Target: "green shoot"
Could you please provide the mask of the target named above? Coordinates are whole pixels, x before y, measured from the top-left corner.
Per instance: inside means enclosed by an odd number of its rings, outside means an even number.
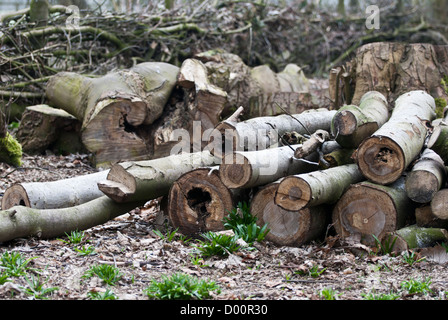
[[[90,278],[96,275],[98,277],[102,280],[107,284],[113,286],[121,279],[123,275],[117,267],[105,264],[101,264],[103,265],[97,265],[91,266],[89,270],[88,270],[84,273],[83,278]]]

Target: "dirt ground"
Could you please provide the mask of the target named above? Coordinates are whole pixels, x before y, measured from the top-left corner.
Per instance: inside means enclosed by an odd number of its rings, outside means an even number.
[[[446,254],[431,248],[416,252],[416,258],[413,263],[406,262],[403,256],[394,256],[369,253],[369,248],[359,245],[343,243],[332,238],[300,247],[278,247],[269,242],[257,243],[254,247],[241,249],[236,253],[224,258],[215,257],[200,261],[194,260],[195,254],[194,241],[183,241],[179,233],[170,241],[157,235],[154,230],[159,228],[157,202],[151,201],[145,207],[139,208],[104,224],[85,230],[85,240],[81,245],[94,247],[94,254],[84,256],[75,250],[78,246],[68,243],[65,235],[55,239],[23,238],[0,244],[0,256],[6,252],[20,252],[24,257],[32,259],[29,265],[37,270],[33,272],[44,281],[44,288],[58,288],[45,297],[51,300],[89,300],[89,292],[104,292],[109,289],[121,300],[148,300],[145,290],[153,279],[159,280],[162,276],[180,272],[204,279],[214,280],[220,287],[220,292],[213,292],[212,300],[326,300],[321,293],[333,289],[335,300],[363,300],[369,294],[390,294],[395,293],[398,300],[446,300],[448,289],[448,272],[446,266]],[[0,195],[8,187],[17,182],[56,180],[94,172],[87,156],[75,155],[66,157],[49,155],[36,157],[25,157],[22,169],[16,169],[0,163]],[[18,277],[0,286],[0,300],[28,300],[35,298],[26,291],[28,285],[24,277]],[[92,265],[109,264],[118,267],[124,277],[114,286],[108,286],[97,277],[83,278],[84,274]],[[430,290],[426,293],[410,293],[402,287],[402,283],[411,280],[429,283]],[[167,234],[163,227],[162,234]]]

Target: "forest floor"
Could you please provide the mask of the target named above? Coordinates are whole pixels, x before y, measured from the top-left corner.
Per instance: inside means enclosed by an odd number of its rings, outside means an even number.
[[[159,228],[157,201],[150,201],[145,207],[139,208],[106,223],[86,230],[83,242],[77,245],[72,244],[67,236],[51,239],[23,238],[0,244],[0,257],[6,253],[18,253],[30,260],[28,276],[12,277],[0,287],[0,300],[28,300],[36,298],[26,290],[31,287],[26,279],[39,278],[45,288],[55,288],[42,298],[53,300],[89,300],[94,292],[103,293],[109,290],[120,300],[150,300],[145,291],[153,280],[158,281],[164,276],[179,272],[203,279],[215,281],[221,290],[212,292],[211,300],[324,300],[330,296],[338,300],[364,300],[375,295],[376,300],[394,295],[397,300],[446,300],[448,291],[448,273],[445,250],[442,254],[436,247],[416,252],[413,260],[410,252],[405,255],[382,255],[369,252],[370,248],[359,245],[343,243],[334,237],[300,247],[279,247],[267,242],[257,243],[252,247],[243,248],[227,257],[216,257],[205,259],[196,259],[195,240],[187,242],[177,233],[172,240],[158,235],[153,231]],[[46,181],[71,177],[96,171],[90,165],[87,156],[64,156],[50,156],[25,157],[22,169],[16,169],[0,163],[0,194],[13,183],[33,181]],[[94,265],[110,264],[120,270],[122,277],[114,286],[107,285],[97,277],[85,277],[86,272]],[[95,248],[92,255],[81,255],[78,250],[83,246]],[[421,292],[410,292],[404,284],[413,284],[413,288],[423,288]],[[168,235],[167,231],[162,230],[162,234]]]

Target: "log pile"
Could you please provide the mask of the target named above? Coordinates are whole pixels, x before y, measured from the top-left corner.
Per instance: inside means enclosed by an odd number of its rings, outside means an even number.
[[[228,92],[207,77],[207,61],[199,59],[184,62],[184,69],[176,70],[176,82],[155,81],[156,91],[166,85],[182,87],[187,103],[193,111],[191,118],[207,123],[207,136],[203,129],[179,151],[154,159],[120,161],[101,174],[92,174],[78,185],[96,184],[95,192],[82,201],[61,203],[50,208],[37,205],[42,197],[57,197],[57,183],[42,185],[17,185],[5,193],[0,214],[0,242],[28,235],[51,236],[68,228],[89,226],[95,221],[104,221],[103,209],[111,211],[112,216],[153,199],[160,199],[162,211],[173,226],[186,235],[194,237],[204,232],[223,230],[223,217],[240,201],[251,202],[250,210],[261,226],[267,223],[270,230],[266,239],[278,245],[299,246],[324,237],[331,231],[342,240],[355,241],[372,247],[394,238],[396,251],[418,248],[446,239],[448,220],[447,160],[444,153],[446,140],[442,138],[447,122],[446,118],[436,119],[436,100],[427,91],[418,89],[402,93],[391,103],[390,98],[377,91],[365,91],[358,105],[350,104],[333,111],[323,108],[294,112],[280,108],[282,112],[243,119],[244,107],[239,108],[224,121],[217,114],[228,108]],[[102,112],[95,110],[102,101],[119,105],[117,114],[129,124],[152,116],[147,106],[155,99],[143,100],[149,95],[143,90],[137,90],[138,96],[131,92],[103,95],[98,104],[93,102],[91,112],[79,111],[80,119],[93,118]],[[77,220],[85,218],[78,213],[90,205],[90,215],[99,217],[85,223]],[[61,222],[65,227],[55,227],[55,231],[47,231],[48,225]],[[136,117],[132,107],[135,101],[141,116]],[[132,131],[122,122],[124,132]],[[59,221],[51,221],[54,215],[60,216]],[[49,189],[40,197],[38,191]],[[73,222],[65,222],[72,215]],[[165,121],[163,109],[160,116]],[[172,132],[176,125],[167,130]]]

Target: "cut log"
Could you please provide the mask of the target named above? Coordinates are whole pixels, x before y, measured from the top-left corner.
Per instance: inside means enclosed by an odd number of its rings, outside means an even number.
[[[106,179],[98,183],[98,188],[106,195],[117,202],[131,202],[154,199],[167,194],[173,182],[182,175],[196,168],[216,165],[218,160],[207,151],[195,153],[185,153],[152,160],[128,162],[119,163],[111,167]]]
[[[431,96],[423,91],[413,91],[400,96],[397,100],[392,114],[388,122],[386,123],[370,137],[362,142],[357,152],[357,162],[363,175],[372,182],[385,185],[390,184],[397,180],[420,153],[423,147],[428,132],[427,121],[431,122],[435,117],[435,101]]]
[[[72,231],[81,231],[107,222],[144,204],[145,202],[118,204],[106,196],[101,197],[74,207],[55,209],[36,209],[23,206],[16,206],[6,210],[0,211],[0,242],[6,242],[18,238],[35,236],[41,239],[48,239],[61,236]]]
[[[337,202],[350,185],[358,183],[365,179],[356,164],[350,164],[329,169],[285,177],[279,185],[275,197],[275,203],[279,206],[286,210],[293,211],[297,211],[306,208],[324,204],[333,204]]]
[[[318,156],[316,152],[305,159],[294,159],[294,151],[297,146],[287,146],[262,150],[258,151],[236,152],[227,155],[224,160],[219,169],[222,182],[229,188],[233,189],[240,188],[249,188],[264,185],[275,181],[287,175],[313,171],[318,168]]]
[[[304,209],[297,211],[288,211],[283,209],[275,204],[274,199],[279,183],[279,180],[260,189],[254,196],[251,202],[250,213],[257,218],[257,224],[261,227],[266,224],[270,230],[264,239],[270,241],[279,246],[300,246],[309,242],[315,240],[324,235],[329,224],[330,210],[324,206],[318,206]]]
[[[387,233],[384,237],[382,241],[384,244],[388,243],[390,244],[394,243],[392,250],[394,252],[401,252],[406,251],[412,249],[418,249],[430,247],[435,245],[438,243],[442,243],[448,241],[448,231],[442,228],[425,228],[419,227],[415,225],[411,225],[400,229],[393,232]]]
[[[410,215],[414,210],[413,202],[407,197],[404,186],[405,178],[400,178],[394,183],[388,186],[379,185],[366,181],[353,185],[347,190],[336,204],[333,210],[332,218],[335,231],[343,238],[349,238],[360,242],[366,245],[374,246],[376,241],[373,235],[381,241],[385,234],[399,229],[405,226]]]
[[[327,131],[319,129],[311,135],[311,137],[302,143],[302,145],[297,147],[296,151],[295,149],[294,157],[298,159],[306,157],[317,151],[323,144],[325,142],[330,140],[330,135]]]
[[[342,147],[349,148],[357,148],[362,141],[376,132],[389,118],[389,112],[387,100],[382,94],[376,91],[369,91],[362,98],[359,106],[351,105],[344,106],[339,109],[332,122],[332,133],[336,140]]]
[[[436,192],[431,202],[431,208],[433,215],[439,219],[444,220],[448,220],[448,189],[444,188]]]
[[[299,114],[291,115],[286,114],[269,117],[259,117],[240,122],[223,121],[216,126],[209,143],[211,152],[217,156],[223,156],[234,151],[254,151],[268,148],[277,144],[281,136],[287,132],[296,132],[300,134],[311,134],[320,129],[330,131],[331,127],[331,121],[336,112],[335,110],[319,109],[314,110],[309,110]]]
[[[448,119],[446,113],[446,107],[445,112],[443,119],[436,119],[433,123],[434,127],[433,131],[430,136],[427,143],[427,147],[433,150],[441,157],[445,164],[448,164]],[[434,124],[437,120],[438,122],[435,126]]]
[[[211,50],[195,55],[194,58],[201,61],[207,69],[207,74],[209,82],[219,87],[227,93],[227,103],[223,113],[223,117],[227,117],[236,108],[240,106],[244,106],[246,119],[263,116],[272,116],[283,114],[286,109],[289,113],[297,114],[309,109],[313,109],[318,108],[319,104],[315,96],[310,94],[313,87],[299,66],[292,64],[287,65],[282,71],[277,73],[271,70],[268,66],[264,65],[253,67],[248,67],[239,56],[219,50]]]
[[[350,63],[353,67],[353,77],[352,81],[355,85],[353,98],[351,104],[358,105],[363,95],[367,92],[374,90],[384,94],[390,104],[391,104],[401,95],[412,90],[422,90],[427,92],[435,98],[447,98],[446,94],[441,81],[448,73],[448,68],[445,62],[448,58],[448,46],[444,45],[434,45],[427,43],[378,42],[364,45],[358,49],[354,58]]]
[[[99,78],[90,78],[75,73],[67,72],[58,73],[47,82],[46,95],[51,106],[61,108],[77,118],[82,124],[82,140],[87,149],[95,155],[98,166],[106,163],[130,160],[141,160],[149,157],[147,144],[141,133],[148,130],[148,126],[160,117],[174,87],[178,76],[179,68],[165,63],[148,62],[139,64],[130,69],[111,72]]]
[[[239,190],[230,190],[223,184],[219,177],[219,172],[216,166],[211,168],[199,168],[186,173],[174,182],[167,197],[167,210],[169,219],[173,227],[178,229],[182,234],[195,237],[202,233],[210,231],[220,231],[224,230],[223,219],[236,205],[239,200],[241,200]]]
[[[441,228],[448,229],[448,220],[443,220],[436,217],[433,213],[431,208],[431,204],[416,208],[415,211],[416,225],[420,227],[431,228]]]
[[[418,203],[429,203],[432,199],[437,191],[438,191],[445,185],[447,172],[446,168],[442,159],[437,153],[430,149],[425,149],[420,157],[408,174],[406,180],[406,191],[409,198]]]
[[[194,119],[201,122],[205,128],[212,128],[219,122],[220,116],[227,104],[227,93],[223,90],[209,81],[206,66],[200,61],[196,59],[186,59],[181,66],[177,81],[180,86],[191,92],[188,96],[189,96],[195,106],[189,108],[195,111]]]
[[[23,151],[29,154],[40,154],[49,149],[58,154],[81,153],[85,152],[80,136],[81,124],[76,118],[64,110],[53,108],[47,105],[37,105],[27,107],[24,112],[17,133],[17,140],[21,143]]]
[[[40,182],[18,183],[6,189],[1,204],[2,211],[15,206],[24,206],[36,209],[56,209],[76,206],[90,201],[104,195],[98,188],[97,183],[106,178],[108,174],[107,170],[76,177],[47,182]]]
[[[333,151],[328,153],[324,153],[321,160],[320,161],[320,167],[324,169],[332,168],[335,167],[343,165],[355,163],[355,157],[354,159],[355,149],[338,148]]]

